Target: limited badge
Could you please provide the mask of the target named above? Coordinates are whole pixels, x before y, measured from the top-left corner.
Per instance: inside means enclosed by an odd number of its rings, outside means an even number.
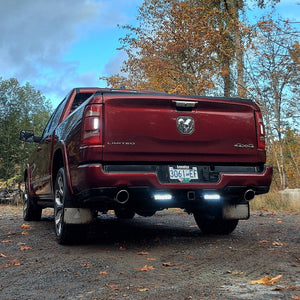
[[[181,116],[177,118],[177,127],[178,131],[182,134],[192,134],[194,130],[194,119],[192,117],[186,116]]]

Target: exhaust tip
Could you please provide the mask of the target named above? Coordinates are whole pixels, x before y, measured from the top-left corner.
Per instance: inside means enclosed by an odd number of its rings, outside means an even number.
[[[255,195],[255,191],[251,189],[247,190],[244,194],[244,200],[249,201],[253,199]]]
[[[118,191],[118,192],[115,197],[115,199],[118,203],[123,204],[127,203],[129,199],[129,193],[128,191],[123,189],[123,190]]]

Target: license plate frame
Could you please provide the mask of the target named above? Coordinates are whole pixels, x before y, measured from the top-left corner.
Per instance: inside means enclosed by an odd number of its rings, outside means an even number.
[[[169,177],[170,181],[174,181],[182,183],[188,183],[192,181],[193,180],[199,180],[198,169],[196,166],[182,166],[178,165],[176,166],[170,166],[168,167]]]

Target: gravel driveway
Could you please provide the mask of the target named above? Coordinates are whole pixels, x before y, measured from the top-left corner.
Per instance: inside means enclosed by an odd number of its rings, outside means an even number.
[[[99,217],[91,226],[87,243],[80,245],[64,246],[57,244],[54,233],[53,212],[45,210],[41,222],[23,222],[21,208],[0,205],[0,299],[183,299],[300,299],[300,214],[283,214],[267,212],[254,212],[249,220],[240,222],[236,230],[230,236],[204,236],[198,229],[192,216],[178,210],[164,211],[148,218],[136,216],[133,220],[119,220],[110,214]]]

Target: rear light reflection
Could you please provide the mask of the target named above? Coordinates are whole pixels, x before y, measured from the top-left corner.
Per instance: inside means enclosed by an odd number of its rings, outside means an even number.
[[[101,125],[102,109],[102,105],[95,104],[93,105],[88,105],[85,110],[84,113],[83,119],[82,138],[82,145],[101,144],[102,144],[102,130]]]

